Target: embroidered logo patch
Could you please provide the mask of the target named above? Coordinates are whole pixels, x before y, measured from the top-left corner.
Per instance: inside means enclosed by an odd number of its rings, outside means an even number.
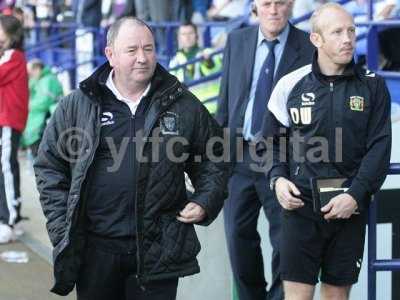
[[[165,135],[177,135],[179,134],[178,125],[179,118],[177,114],[172,112],[167,112],[161,117],[160,121],[160,125],[161,133]]]
[[[101,126],[111,125],[115,123],[114,120],[113,114],[110,112],[104,112],[102,113],[101,122]]]
[[[350,109],[354,111],[364,111],[364,98],[360,96],[352,96],[351,95],[349,105],[350,103]]]
[[[302,101],[302,105],[305,106],[310,106],[315,105],[315,94],[313,93],[303,93],[301,96]]]

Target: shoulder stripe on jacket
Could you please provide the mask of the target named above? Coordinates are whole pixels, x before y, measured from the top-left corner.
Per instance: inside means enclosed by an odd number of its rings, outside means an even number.
[[[302,67],[286,75],[279,80],[274,89],[269,100],[268,105],[268,109],[273,113],[275,117],[280,123],[286,127],[289,127],[289,116],[287,110],[287,100],[291,92],[297,83],[308,74],[312,72],[311,64]]]

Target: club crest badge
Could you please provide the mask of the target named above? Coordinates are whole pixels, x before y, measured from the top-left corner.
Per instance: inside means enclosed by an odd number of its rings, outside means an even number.
[[[351,96],[349,101],[350,109],[354,111],[364,111],[364,98],[360,96]]]
[[[172,112],[167,112],[161,117],[160,121],[160,125],[161,133],[165,135],[177,135],[179,134],[178,125],[179,118],[177,114]]]

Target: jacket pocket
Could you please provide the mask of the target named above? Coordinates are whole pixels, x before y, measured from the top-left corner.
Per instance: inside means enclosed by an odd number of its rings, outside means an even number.
[[[175,216],[168,215],[160,217],[160,222],[162,234],[161,241],[162,256],[165,261],[171,265],[178,265],[195,259],[201,248],[193,225],[184,223],[177,220]]]

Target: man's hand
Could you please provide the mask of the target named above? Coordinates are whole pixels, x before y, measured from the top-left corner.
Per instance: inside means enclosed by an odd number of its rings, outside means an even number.
[[[350,195],[346,193],[343,193],[331,199],[328,204],[321,208],[321,212],[325,213],[324,217],[326,220],[335,219],[348,219],[353,214],[354,214],[358,206],[356,200]]]
[[[193,202],[189,202],[185,207],[182,211],[181,209],[179,216],[176,216],[178,220],[184,223],[196,223],[200,222],[206,217],[206,213],[204,209],[199,205]]]
[[[276,180],[275,187],[276,195],[279,202],[284,209],[288,210],[292,210],[297,209],[303,206],[304,206],[304,202],[300,199],[294,196],[300,196],[300,192],[295,185],[290,181],[283,177],[281,177]]]

